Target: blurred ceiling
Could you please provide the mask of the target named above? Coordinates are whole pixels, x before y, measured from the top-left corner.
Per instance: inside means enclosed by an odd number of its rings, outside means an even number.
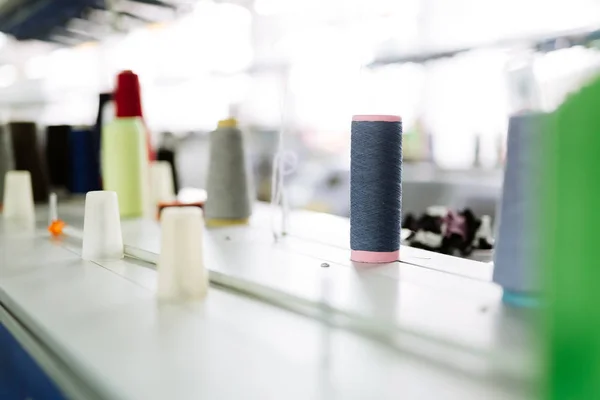
[[[173,18],[182,2],[174,0],[35,0],[6,0],[0,2],[0,31],[13,36],[18,40],[38,40],[69,45],[100,39],[107,30],[116,31],[124,31],[140,23],[144,24]]]

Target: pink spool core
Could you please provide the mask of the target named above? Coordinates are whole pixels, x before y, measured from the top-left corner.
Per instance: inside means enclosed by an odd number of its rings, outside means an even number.
[[[353,116],[352,121],[357,121],[362,122],[360,121],[375,122],[401,122],[401,118],[400,116],[388,115],[357,115]]]
[[[351,260],[356,262],[369,263],[389,263],[394,262],[399,260],[400,250],[389,252],[373,252],[369,251],[351,250]]]

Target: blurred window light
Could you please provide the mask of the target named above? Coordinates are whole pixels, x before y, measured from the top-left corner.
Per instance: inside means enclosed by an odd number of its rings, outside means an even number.
[[[25,64],[25,76],[29,79],[35,80],[36,79],[40,79],[45,77],[47,73],[48,63],[48,57],[44,55],[37,55],[39,56],[34,56],[28,59]]]
[[[0,87],[8,87],[14,84],[17,80],[18,75],[18,71],[16,66],[11,64],[8,64],[0,66]]]
[[[469,169],[475,164],[477,137],[495,137],[505,131],[508,112],[508,92],[505,83],[505,68],[508,57],[504,51],[474,51],[452,58],[428,63],[423,107],[427,126],[433,137],[433,157],[436,164],[445,169]],[[495,157],[493,152],[485,151],[485,157]],[[484,164],[493,164],[494,160],[485,159]]]
[[[288,14],[293,15],[306,14],[312,11],[323,13],[322,4],[324,2],[317,0],[306,0],[302,1],[286,0],[255,0],[254,6],[254,10],[258,15],[269,16]],[[321,6],[321,10],[319,10],[319,6]]]
[[[597,74],[600,68],[600,54],[595,50],[587,49],[580,46],[559,50],[544,54],[537,55],[533,63],[533,70],[541,92],[541,100],[542,110],[551,111],[560,105],[568,94],[578,89],[588,80]]]
[[[0,48],[1,48],[8,43],[8,39],[7,35],[1,32],[0,33]]]
[[[533,67],[536,55],[530,49],[520,49],[513,53],[506,65],[507,88],[509,96],[510,113],[520,112],[524,110],[542,110],[542,105],[541,94],[537,78],[536,78]]]
[[[252,16],[246,8],[232,4],[218,4],[207,2],[199,2],[195,8],[193,13],[182,18],[155,35],[154,39],[149,44],[154,60],[153,64],[157,75],[161,77],[180,78],[192,78],[200,73],[213,72],[231,74],[240,72],[249,67],[253,59],[252,36]]]
[[[428,46],[434,48],[454,48],[492,42],[504,39],[519,38],[536,35],[541,35],[597,25],[600,21],[600,3],[596,0],[530,0],[526,1],[516,0],[490,0],[486,1],[476,0],[431,0],[423,3],[426,8],[424,12],[424,31]]]
[[[252,124],[268,128],[278,128],[281,122],[281,113],[280,108],[282,104],[283,86],[281,78],[274,74],[266,73],[253,74],[251,81],[249,79],[247,91],[245,94],[245,99],[240,108],[240,118]]]
[[[255,0],[254,5],[254,11],[261,16],[288,16],[292,18],[302,17],[303,20],[307,20],[326,22],[341,22],[358,21],[375,16],[381,16],[396,12],[401,12],[406,19],[410,18],[419,7],[421,0],[404,0],[400,2],[396,0],[305,0],[301,1],[289,0]]]
[[[151,75],[154,68],[154,60],[157,56],[153,32],[145,28],[140,28],[130,32],[120,40],[113,41],[112,46],[106,47],[106,55],[108,59],[109,69],[114,77],[121,70],[133,70],[141,76],[147,76]],[[172,43],[171,46],[176,46],[176,43]]]
[[[174,85],[150,86],[144,92],[144,103],[145,117],[148,124],[152,129],[169,130],[212,130],[216,121],[228,117],[230,101],[230,94],[227,92],[225,82],[228,78],[219,79],[205,75]],[[201,114],[197,110],[202,110]]]
[[[40,116],[40,123],[47,125],[61,124],[80,125],[85,125],[94,120],[97,110],[97,97],[94,95],[84,96],[75,93],[62,96],[59,100],[50,102],[44,105],[43,110]]]
[[[310,63],[327,68],[326,64],[332,63],[341,64],[350,62],[359,65],[365,65],[374,60],[374,47],[382,38],[386,37],[386,31],[379,29],[375,26],[365,32],[355,27],[347,27],[343,28],[324,26],[289,33],[275,44],[275,49],[283,54],[293,63]]]
[[[267,16],[276,15],[281,13],[285,10],[286,6],[285,1],[281,0],[255,0],[254,5],[254,9],[257,14]]]
[[[98,61],[99,57],[99,47],[84,47],[82,48],[64,48],[53,51],[47,58],[45,80],[45,86],[50,93],[67,88],[74,88],[86,90],[99,90],[100,70]]]
[[[246,8],[238,5],[225,3],[214,5],[207,14],[197,11],[202,9],[198,7],[194,16],[198,32],[188,44],[190,48],[195,48],[202,58],[204,63],[208,64],[213,71],[224,73],[232,73],[239,72],[249,67],[252,61],[253,52],[251,39],[252,15]]]
[[[598,64],[599,59],[597,51],[593,50],[589,50],[581,46],[576,46],[570,48],[553,51],[537,57],[534,66],[534,70],[537,77],[542,80],[558,78],[562,76],[574,74],[581,70]]]

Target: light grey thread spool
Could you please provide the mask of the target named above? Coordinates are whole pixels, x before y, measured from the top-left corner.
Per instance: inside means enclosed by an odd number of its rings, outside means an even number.
[[[10,171],[15,169],[15,165],[14,161],[12,141],[10,132],[2,126],[0,126],[0,204],[2,203],[4,194],[4,181],[6,172]]]
[[[500,206],[498,233],[494,255],[494,268],[493,281],[502,286],[504,290],[504,301],[520,304],[527,299],[519,299],[515,296],[527,296],[539,293],[539,284],[533,257],[541,244],[535,233],[538,225],[534,217],[536,208],[535,199],[539,192],[542,175],[542,156],[539,152],[544,131],[543,126],[548,114],[540,113],[527,113],[510,117],[507,144],[507,155],[504,176],[502,199]]]
[[[249,177],[244,146],[244,140],[242,132],[237,128],[237,122],[233,119],[219,121],[219,128],[210,134],[210,158],[208,171],[207,190],[208,195],[205,207],[206,222],[209,226],[247,223],[251,213],[251,201]]]

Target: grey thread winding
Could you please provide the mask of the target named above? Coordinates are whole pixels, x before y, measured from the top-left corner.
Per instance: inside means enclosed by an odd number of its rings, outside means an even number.
[[[4,189],[4,182],[6,171],[14,170],[15,166],[13,154],[13,148],[12,143],[11,136],[10,132],[6,129],[0,125],[0,205],[3,201]]]
[[[534,199],[539,190],[543,170],[541,154],[537,154],[544,134],[542,125],[548,115],[541,113],[531,113],[522,115],[512,116],[509,121],[506,164],[504,174],[503,190],[499,216],[499,226],[494,255],[494,268],[493,281],[501,285],[506,291],[537,293],[540,289],[537,281],[536,271],[531,267],[536,265],[532,258],[541,244],[535,232],[537,224],[533,217],[536,216]]]
[[[251,215],[251,202],[249,178],[244,147],[244,139],[241,131],[236,128],[220,128],[210,133],[210,157],[207,184],[207,191],[208,195],[205,207],[205,214],[207,219],[245,219]]]
[[[402,122],[358,121],[353,121],[351,132],[351,169],[350,173],[351,199],[350,221],[351,225],[351,249],[355,250],[379,252],[389,252],[398,250],[400,246],[402,191],[401,179],[402,167]]]

